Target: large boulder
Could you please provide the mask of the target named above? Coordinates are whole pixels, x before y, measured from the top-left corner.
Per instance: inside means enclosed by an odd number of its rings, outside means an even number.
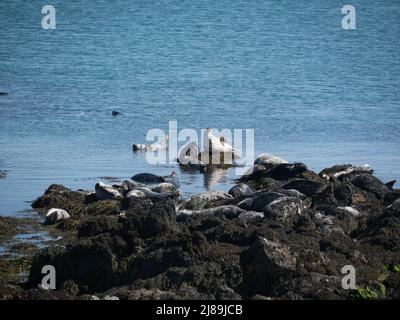
[[[270,295],[282,290],[282,280],[289,278],[295,273],[297,260],[295,256],[288,247],[279,242],[268,240],[260,237],[256,241],[250,248],[242,253],[240,258],[240,262],[243,272],[243,289],[250,295],[255,294]]]
[[[48,188],[42,196],[38,198],[32,203],[32,207],[39,210],[43,215],[48,210],[52,208],[61,208],[69,213],[72,217],[84,215],[86,212],[88,194],[84,192],[78,191],[72,191],[64,186],[60,185],[53,184]]]
[[[78,237],[82,238],[85,237],[90,237],[105,233],[112,232],[116,232],[123,226],[118,220],[117,216],[91,216],[93,217],[88,217],[83,220],[78,229]]]
[[[172,200],[162,202],[158,202],[144,209],[141,206],[138,211],[136,208],[131,208],[127,210],[127,218],[124,222],[124,231],[135,232],[141,237],[145,239],[167,235],[169,235],[177,231],[175,204]]]
[[[114,285],[118,285],[118,262],[108,246],[102,243],[94,241],[80,241],[78,244],[74,245],[67,250],[57,247],[51,247],[41,252],[33,258],[28,283],[30,287],[37,287],[41,282],[43,277],[42,270],[43,266],[48,265],[54,266],[56,273],[56,288],[59,289],[65,281],[72,280],[90,291],[102,291]]]

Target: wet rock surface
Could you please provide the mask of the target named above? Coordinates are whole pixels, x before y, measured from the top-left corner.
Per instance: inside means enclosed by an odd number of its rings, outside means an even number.
[[[51,246],[37,251],[29,263],[29,275],[26,283],[0,284],[0,298],[10,299],[256,299],[261,297],[269,299],[365,299],[374,298],[397,299],[400,295],[399,281],[400,267],[400,202],[399,191],[381,181],[368,169],[346,165],[327,168],[318,174],[311,171],[302,163],[291,163],[265,155],[257,163],[262,167],[241,178],[229,192],[207,192],[184,199],[179,195],[176,175],[161,177],[149,174],[134,175],[136,182],[126,180],[120,185],[104,186],[101,195],[93,191],[73,191],[59,185],[52,185],[31,205],[42,215],[52,208],[64,209],[71,217],[57,221],[50,228],[71,234],[63,246]],[[43,265],[53,265],[56,270],[57,290],[47,291],[37,288],[44,276],[41,272]],[[347,265],[355,266],[357,290],[342,289],[342,268]],[[4,221],[0,219],[0,233],[6,233],[8,229]],[[157,184],[146,187],[142,183]]]
[[[17,231],[12,225],[10,222],[10,219],[5,217],[0,217],[0,242],[4,241],[11,237],[17,233]]]

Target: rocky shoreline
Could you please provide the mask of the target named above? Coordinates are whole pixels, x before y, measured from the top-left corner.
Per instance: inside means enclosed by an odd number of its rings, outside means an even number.
[[[257,159],[251,172],[240,178],[229,192],[206,192],[184,200],[179,194],[179,178],[175,173],[165,177],[148,174],[134,175],[131,180],[115,185],[97,183],[93,191],[73,191],[61,185],[51,185],[44,194],[32,203],[32,207],[42,215],[44,224],[40,228],[62,235],[62,239],[43,249],[33,250],[25,262],[27,281],[20,283],[11,277],[0,278],[0,299],[400,299],[400,189],[393,189],[394,182],[384,183],[374,176],[370,168],[340,165],[325,169],[318,174],[310,170],[302,163],[288,163],[278,158],[263,156]],[[55,266],[57,290],[46,290],[40,287],[43,275],[41,271],[44,265]],[[355,267],[357,289],[347,290],[342,288],[342,268],[349,265]],[[12,237],[17,232],[6,218],[0,218],[0,239]],[[15,266],[1,258],[2,271]]]

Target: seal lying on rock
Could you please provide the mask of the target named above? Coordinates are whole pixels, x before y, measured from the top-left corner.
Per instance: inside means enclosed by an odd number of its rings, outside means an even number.
[[[266,172],[266,167],[265,167],[262,165],[256,164],[258,165],[255,165],[251,167],[247,170],[246,171],[243,175],[244,176],[240,179],[244,179],[244,177],[246,177],[258,171],[261,171]]]
[[[400,210],[400,198],[399,198],[393,202],[390,206],[388,206],[389,209],[398,210]]]
[[[336,165],[329,168],[324,169],[318,174],[322,177],[327,179],[334,178],[338,178],[343,175],[345,175],[351,173],[367,173],[371,174],[373,173],[373,169],[371,169],[369,165],[358,166],[354,166],[350,164],[344,164],[342,165]]]
[[[236,206],[232,205],[226,205],[224,206],[220,206],[212,208],[200,210],[189,210],[185,209],[177,211],[177,215],[190,215],[188,216],[197,215],[207,216],[224,217],[229,219],[233,219],[236,218],[241,214],[245,211],[244,210]]]
[[[256,158],[254,162],[254,165],[261,165],[265,167],[265,168],[278,164],[284,163],[288,163],[288,161],[283,159],[267,153],[263,153]]]
[[[165,182],[164,182],[152,188],[152,191],[159,193],[167,193],[176,192],[177,190],[177,189],[173,184]]]
[[[289,222],[293,220],[297,215],[301,215],[304,209],[303,203],[299,198],[293,197],[281,197],[266,205],[263,211],[266,216],[271,218],[276,221]]]
[[[100,200],[117,199],[122,197],[120,193],[117,189],[110,185],[105,184],[101,182],[98,182],[95,186],[95,190],[97,199]]]
[[[355,186],[360,188],[364,190],[375,194],[378,198],[383,199],[384,197],[390,190],[384,183],[374,176],[370,174],[364,173],[360,174],[358,174],[353,178],[351,179],[351,183]]]
[[[137,182],[148,184],[163,183],[169,183],[173,185],[177,188],[181,187],[180,186],[180,180],[178,176],[174,170],[170,175],[165,176],[161,176],[149,173],[141,173],[134,175],[131,179]]]
[[[137,182],[148,184],[157,183],[166,182],[164,177],[150,173],[140,173],[131,177],[131,179]]]
[[[165,201],[170,198],[175,198],[179,197],[180,193],[179,191],[171,192],[165,192],[163,193],[155,192],[147,188],[143,187],[138,187],[135,191],[143,192],[146,198],[147,198],[153,201]]]
[[[239,203],[238,206],[243,209],[251,211],[255,211],[262,212],[265,206],[277,199],[279,198],[286,197],[285,195],[277,192],[267,192],[256,197],[244,200]]]
[[[45,224],[52,225],[50,224],[54,224],[62,220],[69,219],[70,217],[70,215],[65,210],[56,208],[53,208],[49,210],[45,216]]]
[[[125,199],[131,200],[132,199],[136,199],[145,198],[146,196],[145,192],[144,192],[140,190],[134,189],[135,190],[131,190],[125,195]]]
[[[254,190],[252,190],[252,188],[247,185],[243,183],[239,183],[233,187],[228,191],[229,194],[236,198],[247,196],[251,196],[254,195]]]
[[[275,188],[270,190],[272,191],[270,192],[275,192],[283,194],[289,197],[296,197],[302,200],[304,200],[306,197],[306,195],[297,190],[293,189],[285,189],[279,188]]]
[[[286,180],[297,177],[306,172],[308,169],[306,165],[302,163],[282,163],[271,166],[273,167],[265,168],[264,166],[256,165],[261,167],[257,170],[253,170],[250,174],[245,174],[238,180],[243,181],[257,180],[263,178],[271,178],[275,180]]]
[[[264,214],[263,212],[249,211],[244,211],[238,217],[241,222],[247,223],[251,221],[254,221],[261,220],[264,218]]]
[[[181,209],[197,210],[201,210],[207,208],[211,206],[215,207],[216,206],[223,205],[233,199],[233,196],[224,192],[214,191],[210,192],[204,192],[200,194],[193,195],[190,199],[184,201],[181,205]]]
[[[128,192],[137,188],[138,187],[143,187],[146,185],[137,182],[128,180],[124,180],[121,186],[124,191],[127,192]]]
[[[155,192],[145,187],[139,187],[135,189],[128,192],[125,196],[126,201],[124,201],[126,206],[129,207],[136,201],[140,200],[141,199],[148,199],[154,202],[166,201],[169,199],[174,199],[179,197],[180,196],[180,192],[179,191],[169,192],[162,192],[164,193]]]

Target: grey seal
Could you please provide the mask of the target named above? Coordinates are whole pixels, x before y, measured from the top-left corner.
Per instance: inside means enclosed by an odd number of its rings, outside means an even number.
[[[153,202],[164,201],[168,199],[171,199],[176,198],[180,196],[180,192],[179,191],[173,192],[169,192],[161,193],[155,192],[147,188],[143,187],[138,187],[138,188],[129,192],[126,196],[127,199],[140,198],[147,198],[153,201]]]
[[[99,201],[100,200],[117,199],[122,197],[120,191],[119,193],[118,189],[110,185],[105,184],[101,182],[98,182],[95,186],[96,197]]]
[[[45,217],[45,224],[52,225],[50,224],[54,224],[62,220],[69,219],[70,217],[70,216],[67,211],[63,210],[64,209],[52,208],[47,213]]]
[[[174,170],[170,175],[162,176],[157,175],[150,173],[141,173],[137,174],[130,178],[133,180],[140,183],[150,184],[161,183],[169,183],[173,185],[177,188],[181,187],[180,186],[180,180],[176,172]]]

